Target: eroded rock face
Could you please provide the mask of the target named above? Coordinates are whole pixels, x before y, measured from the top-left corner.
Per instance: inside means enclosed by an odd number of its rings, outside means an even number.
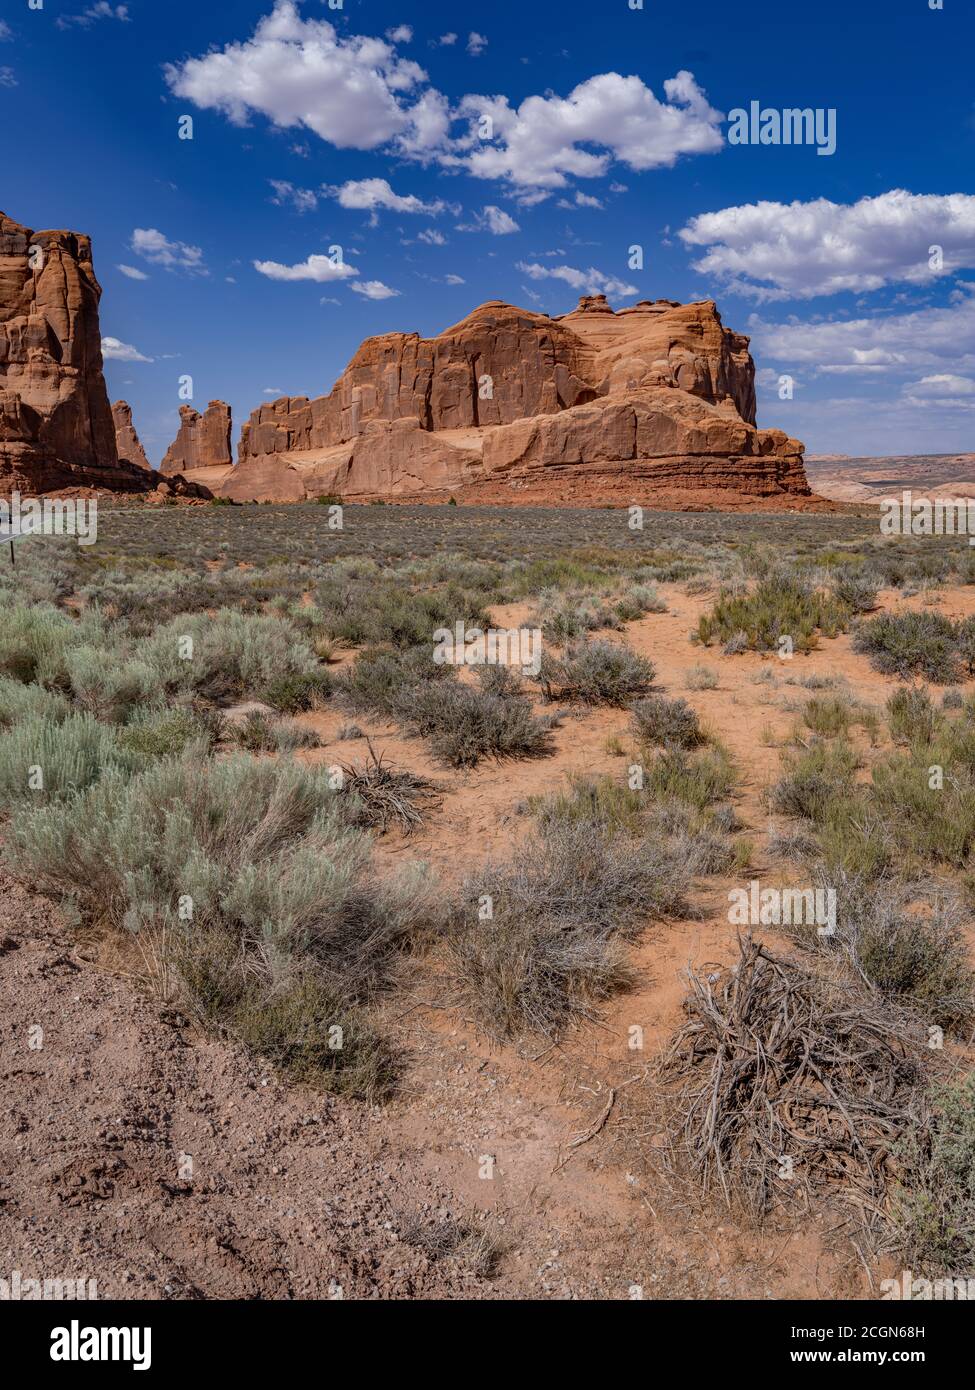
[[[35,232],[0,213],[0,493],[15,490],[30,494],[77,486],[102,486],[121,491],[142,491],[151,486],[141,470],[119,460],[113,419],[104,382],[98,308],[101,290],[94,274],[90,239],[82,234],[59,230]]]
[[[434,339],[399,333],[366,339],[329,395],[313,399],[285,397],[257,409],[242,429],[238,463],[217,490],[238,500],[292,500],[331,493],[351,498],[421,496],[505,485],[524,487],[550,480],[554,498],[568,478],[610,479],[615,492],[630,479],[643,491],[693,489],[727,489],[751,496],[808,495],[800,443],[777,431],[756,429],[754,371],[747,338],[725,328],[713,301],[684,305],[669,300],[645,301],[615,313],[602,295],[583,296],[576,311],[556,319],[492,300]]]
[[[111,408],[115,430],[117,451],[120,460],[138,468],[152,471],[137,432],[134,427],[131,408],[127,402],[121,400],[114,403]]]
[[[222,400],[210,401],[205,412],[201,414],[188,405],[180,406],[180,425],[177,435],[160,464],[160,472],[166,476],[205,468],[226,467],[232,463],[231,440],[232,419],[230,406]]]

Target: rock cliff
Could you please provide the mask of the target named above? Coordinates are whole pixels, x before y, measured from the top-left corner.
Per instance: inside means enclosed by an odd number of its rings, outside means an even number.
[[[180,407],[180,426],[177,434],[160,464],[160,471],[164,476],[211,468],[226,468],[232,464],[231,440],[232,419],[230,406],[219,400],[210,401],[205,412],[201,414],[187,404]]]
[[[284,397],[258,408],[242,428],[238,463],[216,490],[236,500],[293,500],[330,493],[350,498],[432,496],[454,491],[471,500],[489,492],[492,500],[527,490],[535,501],[588,491],[596,501],[607,495],[716,490],[760,498],[808,495],[800,443],[777,430],[759,430],[755,423],[754,367],[746,338],[725,328],[713,301],[682,305],[670,300],[645,301],[616,313],[600,295],[583,297],[575,311],[557,319],[491,300],[433,339],[398,332],[365,340],[328,396]]]
[[[152,485],[143,470],[119,460],[114,423],[104,381],[98,308],[101,291],[93,270],[90,238],[81,234],[59,230],[35,232],[0,213],[0,493],[9,494],[14,488],[31,495],[76,486],[102,486],[118,491],[144,491]]]

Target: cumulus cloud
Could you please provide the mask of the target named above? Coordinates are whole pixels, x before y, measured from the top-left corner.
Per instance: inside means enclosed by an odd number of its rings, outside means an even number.
[[[455,45],[457,41],[458,35],[453,32],[449,32],[442,35],[435,41],[438,46],[447,47]]]
[[[824,198],[807,202],[746,204],[695,217],[678,233],[686,246],[710,248],[692,267],[723,282],[728,290],[764,301],[809,298],[845,291],[868,292],[892,283],[929,284],[941,275],[975,265],[975,195],[918,195],[898,189],[873,197],[865,197],[852,204],[837,204]],[[941,248],[942,262],[939,266],[931,248]]]
[[[533,263],[518,262],[516,268],[534,280],[555,279],[563,281],[576,290],[587,293],[601,293],[621,297],[628,297],[638,293],[637,287],[628,284],[611,275],[606,274],[593,267],[584,270],[565,265],[554,267],[543,266],[537,262]]]
[[[257,271],[268,278],[279,281],[302,281],[306,280],[323,283],[341,280],[357,275],[358,271],[353,267],[342,261],[333,260],[329,255],[311,254],[304,261],[290,266],[270,260],[263,261],[255,260],[253,264]]]
[[[377,280],[369,281],[355,281],[349,286],[353,291],[371,300],[382,300],[399,295],[400,291],[392,288]]]
[[[347,209],[372,211],[383,209],[409,214],[438,215],[449,206],[442,200],[437,199],[427,203],[414,195],[400,195],[395,193],[387,180],[376,177],[354,181],[348,181],[342,185],[328,190],[336,199],[342,207]]]
[[[328,21],[302,17],[294,0],[277,0],[271,14],[259,20],[252,37],[165,67],[167,84],[175,95],[204,109],[220,111],[240,126],[259,113],[280,128],[306,128],[338,148],[372,149],[387,147],[402,155],[508,183],[524,192],[566,188],[570,179],[602,176],[615,159],[637,171],[671,166],[683,155],[714,152],[722,148],[721,113],[713,109],[691,73],[683,70],[665,82],[663,101],[637,77],[607,72],[587,79],[564,97],[554,94],[530,96],[513,108],[505,96],[466,96],[453,109],[444,94],[431,87],[425,70],[400,55],[388,39],[340,35]],[[484,114],[492,115],[494,133],[484,140],[477,127]],[[467,51],[481,52],[487,40],[472,31]],[[444,33],[436,43],[452,47],[458,36]]]
[[[143,354],[133,345],[127,344],[114,337],[106,336],[101,339],[101,348],[103,357],[107,360],[134,363],[151,363],[153,359]]]
[[[440,246],[445,245],[447,239],[442,233],[434,229],[425,229],[418,234],[417,240],[426,244]]]
[[[449,285],[454,286],[465,284],[466,282],[464,278],[458,275],[452,273],[448,273],[445,278],[445,282]]]
[[[481,178],[504,178],[514,184],[546,188],[564,188],[569,176],[585,178],[604,176],[614,158],[637,171],[673,166],[682,154],[712,153],[722,148],[721,113],[711,107],[691,73],[682,71],[664,83],[665,101],[661,102],[639,77],[606,72],[577,85],[565,98],[555,95],[529,97],[513,110],[506,97],[465,97],[460,108],[472,121],[471,148],[464,161],[470,173]],[[483,114],[491,115],[496,138],[493,143],[479,142],[473,132]]]
[[[125,277],[138,281],[144,281],[149,278],[146,273],[135,267],[120,263],[116,267]]]
[[[923,308],[908,313],[838,321],[769,323],[754,313],[748,322],[755,350],[764,357],[785,363],[808,365],[815,372],[830,375],[880,375],[900,371],[964,372],[975,370],[975,285],[964,287],[956,301],[946,306]]]
[[[208,273],[203,261],[203,249],[178,241],[171,240],[156,228],[135,228],[130,243],[132,251],[147,261],[170,270],[183,270],[191,273],[204,274]]]
[[[263,114],[280,128],[307,127],[337,148],[372,149],[392,139],[408,125],[408,116],[400,98],[427,80],[419,65],[399,57],[392,45],[380,39],[352,36],[342,39],[328,21],[302,18],[293,0],[278,0],[271,14],[259,20],[252,38],[164,68],[171,92],[205,109],[221,110],[234,124],[243,125],[253,113]]]
[[[488,45],[488,39],[475,31],[469,33],[467,44],[467,53],[473,56],[479,56]]]
[[[504,235],[513,233],[520,230],[519,224],[505,211],[493,205],[486,205],[470,224],[458,224],[458,231],[469,232],[486,231],[496,235]]]
[[[0,66],[0,87],[6,87],[11,88],[18,85],[18,81],[14,69],[9,66]]]
[[[408,43],[412,41],[413,35],[413,30],[411,26],[407,24],[402,24],[386,31],[386,37],[392,43]]]

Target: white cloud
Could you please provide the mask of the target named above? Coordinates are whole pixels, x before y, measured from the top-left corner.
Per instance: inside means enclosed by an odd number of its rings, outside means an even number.
[[[101,339],[101,347],[103,356],[106,360],[128,362],[151,363],[153,359],[144,355],[133,346],[125,343],[114,337],[106,336]]]
[[[133,280],[144,281],[149,278],[145,273],[137,268],[121,263],[115,267],[125,276]]]
[[[479,56],[488,45],[488,39],[475,31],[469,33],[467,44],[467,53],[473,56]]]
[[[290,266],[273,261],[253,261],[254,267],[260,273],[268,278],[279,281],[299,281],[308,280],[320,283],[325,283],[345,279],[358,274],[357,270],[343,261],[335,261],[330,256],[319,254],[310,254],[305,261]]]
[[[935,397],[949,395],[968,395],[975,396],[975,379],[964,377],[949,373],[943,373],[926,376],[919,381],[907,384],[904,389],[914,395]]]
[[[947,372],[927,376],[918,381],[906,384],[902,389],[903,400],[908,404],[919,409],[936,408],[942,410],[948,409],[975,410],[975,379]]]
[[[408,43],[412,41],[413,37],[413,30],[411,26],[407,24],[402,24],[393,28],[386,30],[386,38],[392,43]]]
[[[263,394],[273,397],[279,398],[287,394],[278,388],[263,388]]]
[[[439,46],[446,47],[452,46],[456,44],[458,36],[456,33],[449,32],[440,36],[436,42]]]
[[[287,181],[279,180],[268,180],[275,192],[270,202],[280,206],[290,204],[297,213],[302,214],[316,209],[318,202],[318,194],[313,190],[298,187]]]
[[[95,4],[79,14],[59,16],[56,22],[56,27],[63,30],[72,27],[88,28],[93,24],[103,19],[114,19],[124,22],[129,22],[128,6],[123,5],[113,6],[105,0],[98,0]]]
[[[589,294],[598,293],[622,297],[628,297],[638,293],[637,287],[628,284],[611,275],[606,274],[593,267],[583,270],[568,266],[548,267],[535,263],[518,262],[516,268],[534,280],[547,279],[557,279],[565,282],[575,289]]]
[[[392,288],[377,280],[353,282],[350,287],[353,291],[371,300],[382,300],[400,295],[400,291]]]
[[[0,67],[0,87],[6,87],[11,88],[18,85],[18,81],[14,69],[6,65]]]
[[[0,20],[0,42],[11,41],[13,37],[13,32],[7,22],[3,20]]]
[[[347,209],[372,211],[384,209],[410,214],[438,215],[446,209],[447,204],[439,199],[426,203],[414,195],[399,195],[394,192],[387,180],[376,177],[354,181],[348,181],[343,185],[328,190],[337,200],[342,207]]]
[[[815,372],[836,375],[882,375],[900,371],[932,370],[953,373],[975,369],[975,286],[970,286],[955,303],[946,306],[920,309],[904,314],[819,322],[804,322],[794,319],[784,323],[769,323],[752,314],[748,325],[756,352],[783,364],[808,364]]]
[[[941,275],[975,265],[975,195],[918,195],[899,189],[849,204],[836,204],[824,198],[808,202],[747,204],[697,216],[679,233],[686,246],[706,246],[709,250],[692,268],[721,280],[729,290],[764,301],[808,298],[845,291],[870,292],[892,283],[930,284]],[[931,247],[943,248],[943,270],[931,268]]]
[[[507,213],[494,205],[486,205],[480,213],[476,214],[473,222],[468,224],[459,224],[457,230],[468,232],[487,231],[495,235],[505,235],[520,231],[520,225]]]
[[[418,234],[417,240],[430,245],[442,246],[446,244],[447,238],[440,232],[434,229],[425,229]]]
[[[399,57],[391,45],[379,39],[356,36],[342,38],[328,21],[302,18],[293,0],[277,0],[272,13],[259,21],[251,39],[227,44],[223,49],[165,67],[166,79],[173,93],[203,108],[223,111],[234,124],[243,125],[252,113],[262,113],[280,128],[307,127],[337,148],[371,149],[385,143],[408,127],[408,115],[399,98],[427,80],[419,65]]]
[[[615,159],[638,171],[673,165],[681,155],[713,152],[723,147],[722,113],[712,109],[692,74],[683,70],[665,82],[662,101],[639,78],[611,72],[589,78],[565,96],[530,96],[514,109],[505,96],[465,96],[455,109],[429,82],[423,68],[402,57],[387,40],[352,35],[342,38],[327,20],[303,19],[294,0],[277,0],[272,13],[259,21],[252,37],[165,67],[167,84],[175,95],[204,109],[222,111],[234,124],[243,125],[255,114],[264,114],[277,128],[307,128],[338,148],[372,149],[387,146],[410,158],[438,162],[450,170],[465,169],[479,178],[504,180],[524,191],[566,188],[569,179],[602,176]],[[480,139],[476,129],[483,114],[493,116],[495,136],[489,143]],[[481,51],[487,40],[472,31],[468,51]],[[436,42],[451,47],[458,36],[446,33]]]
[[[453,286],[464,284],[466,283],[465,279],[457,274],[449,273],[445,278],[447,284]]]
[[[207,274],[202,249],[179,241],[172,241],[156,228],[135,228],[131,240],[131,249],[143,259],[171,270],[185,270],[191,273]]]
[[[664,83],[665,101],[661,102],[639,77],[607,73],[593,77],[575,87],[565,99],[556,95],[528,97],[515,111],[506,98],[466,96],[460,106],[471,122],[470,150],[463,162],[473,175],[484,178],[504,178],[515,184],[546,188],[566,188],[568,176],[587,178],[605,175],[614,158],[639,171],[674,165],[681,154],[714,153],[725,143],[719,125],[723,114],[713,109],[691,73],[682,71]],[[497,140],[485,145],[475,137],[477,124],[483,114],[491,115]]]

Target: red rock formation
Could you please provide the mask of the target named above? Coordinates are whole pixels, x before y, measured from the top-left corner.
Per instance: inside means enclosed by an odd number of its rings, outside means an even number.
[[[181,474],[205,468],[228,467],[233,463],[230,440],[232,427],[231,408],[222,400],[209,401],[207,409],[202,415],[187,404],[180,407],[180,427],[175,439],[167,451],[160,465],[162,475]]]
[[[40,493],[69,487],[102,486],[122,491],[141,491],[152,485],[141,471],[119,461],[114,426],[103,375],[98,308],[101,290],[94,274],[90,238],[70,231],[32,231],[0,213],[0,492]]]
[[[238,465],[215,490],[238,500],[296,500],[329,492],[349,497],[433,495],[459,489],[472,501],[478,488],[538,488],[550,483],[553,501],[584,477],[595,493],[632,485],[640,492],[720,489],[755,497],[808,495],[800,443],[777,430],[759,431],[755,425],[754,367],[745,337],[726,329],[712,300],[684,306],[668,300],[645,301],[617,313],[599,295],[582,297],[577,310],[557,320],[492,300],[434,339],[399,333],[366,339],[329,395],[313,399],[284,397],[256,410],[242,429]]]
[[[121,400],[112,404],[112,413],[115,430],[117,450],[119,459],[135,467],[152,471],[137,432],[134,427],[131,408],[127,402]]]

